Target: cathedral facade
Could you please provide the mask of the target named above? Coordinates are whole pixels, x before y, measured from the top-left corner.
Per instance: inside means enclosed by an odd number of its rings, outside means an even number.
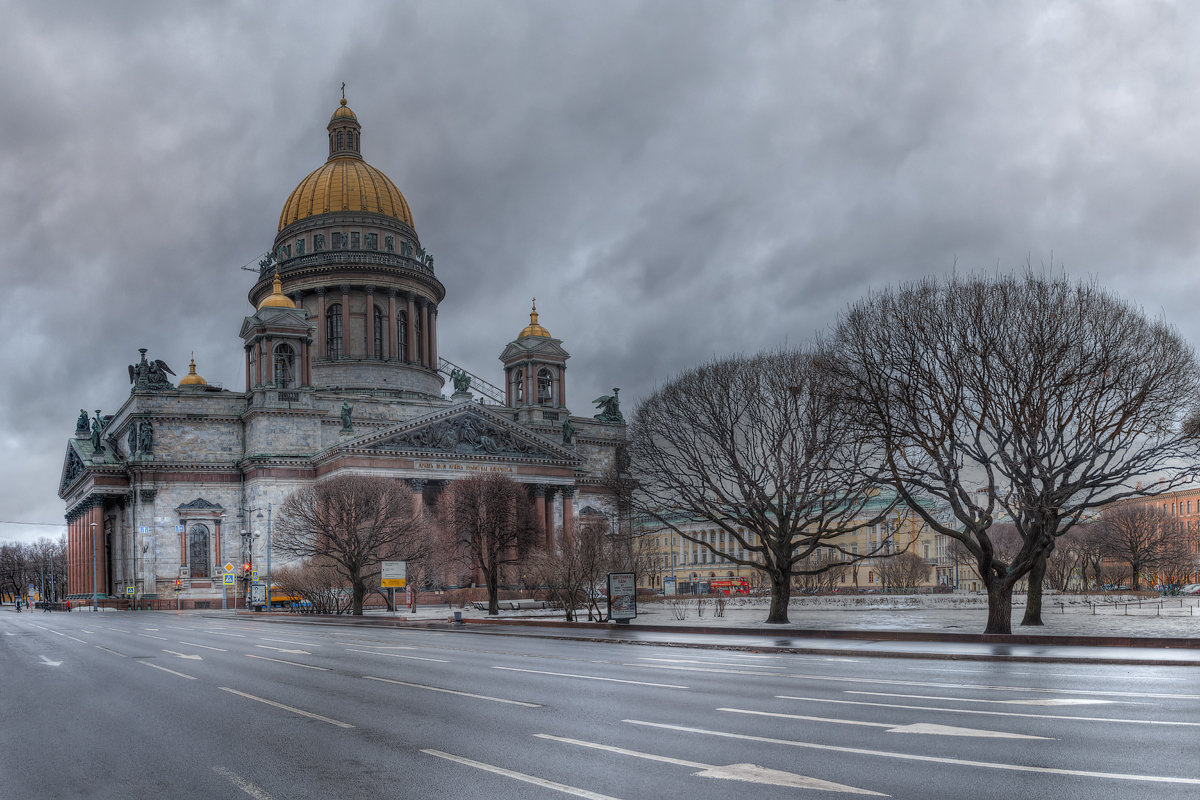
[[[492,385],[438,355],[439,307],[446,293],[434,270],[434,258],[421,246],[408,203],[391,180],[361,157],[361,125],[343,98],[327,125],[329,158],[298,184],[283,206],[273,246],[247,296],[254,310],[242,323],[244,392],[208,385],[193,363],[175,385],[169,365],[143,351],[129,370],[131,395],[113,414],[82,411],[66,449],[59,489],[67,520],[70,595],[175,598],[203,605],[221,597],[226,564],[265,566],[272,517],[292,491],[341,474],[379,475],[395,479],[397,491],[412,492],[419,507],[434,504],[447,482],[480,472],[502,473],[525,485],[548,543],[571,532],[579,515],[606,514],[612,509],[601,482],[627,432],[614,389],[594,416],[573,416],[567,406],[567,350],[539,322],[535,305],[526,326],[501,351],[502,385]]]

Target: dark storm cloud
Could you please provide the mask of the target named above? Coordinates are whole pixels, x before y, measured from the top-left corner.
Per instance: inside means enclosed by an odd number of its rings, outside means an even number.
[[[183,374],[191,352],[206,379],[240,389],[239,328],[252,275],[239,269],[269,248],[286,194],[326,156],[325,126],[342,82],[363,126],[364,155],[402,188],[448,293],[438,322],[442,354],[498,383],[498,352],[528,321],[529,297],[537,295],[541,321],[572,353],[568,398],[575,414],[591,413],[588,400],[621,385],[627,409],[657,382],[705,358],[804,342],[869,288],[951,270],[1007,270],[1051,261],[1080,277],[1092,277],[1175,323],[1195,341],[1200,331],[1190,312],[1200,213],[1197,11],[1184,4],[788,3],[681,2],[202,3],[4,3],[0,53],[0,214],[6,287],[0,404],[6,453],[0,519],[57,521],[63,510],[55,495],[65,443],[80,407],[112,413],[128,395],[126,368],[142,346]],[[0,525],[0,539],[46,532]]]

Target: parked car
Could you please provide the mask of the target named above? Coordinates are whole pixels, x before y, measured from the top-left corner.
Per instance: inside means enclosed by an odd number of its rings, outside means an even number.
[[[1189,584],[1182,586],[1179,593],[1182,595],[1200,595],[1200,584]]]

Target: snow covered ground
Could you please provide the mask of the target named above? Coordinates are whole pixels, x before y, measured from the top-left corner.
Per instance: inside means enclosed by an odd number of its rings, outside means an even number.
[[[788,628],[825,630],[926,631],[981,633],[986,625],[987,611],[986,596],[971,594],[895,596],[877,595],[799,597],[790,601]],[[1042,626],[1023,627],[1019,624],[1024,610],[1024,595],[1014,595],[1013,634],[1054,635],[1172,637],[1200,637],[1200,597],[1140,599],[1136,596],[1110,593],[1102,595],[1049,595],[1044,598]],[[673,598],[639,599],[638,618],[631,624],[689,627],[719,627],[778,630],[780,626],[766,625],[767,598],[729,598],[722,616],[716,616],[716,602],[708,597],[700,614],[695,599]],[[562,612],[503,612],[500,619],[563,619]],[[449,611],[445,605],[420,610],[415,618],[448,617]],[[468,618],[486,618],[486,613],[469,608],[462,612]]]

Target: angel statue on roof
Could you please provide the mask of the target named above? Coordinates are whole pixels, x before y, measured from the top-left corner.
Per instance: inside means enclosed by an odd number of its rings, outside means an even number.
[[[592,402],[602,412],[594,416],[595,419],[605,422],[611,422],[624,423],[625,421],[619,407],[619,388],[614,387],[612,395],[601,396]]]

